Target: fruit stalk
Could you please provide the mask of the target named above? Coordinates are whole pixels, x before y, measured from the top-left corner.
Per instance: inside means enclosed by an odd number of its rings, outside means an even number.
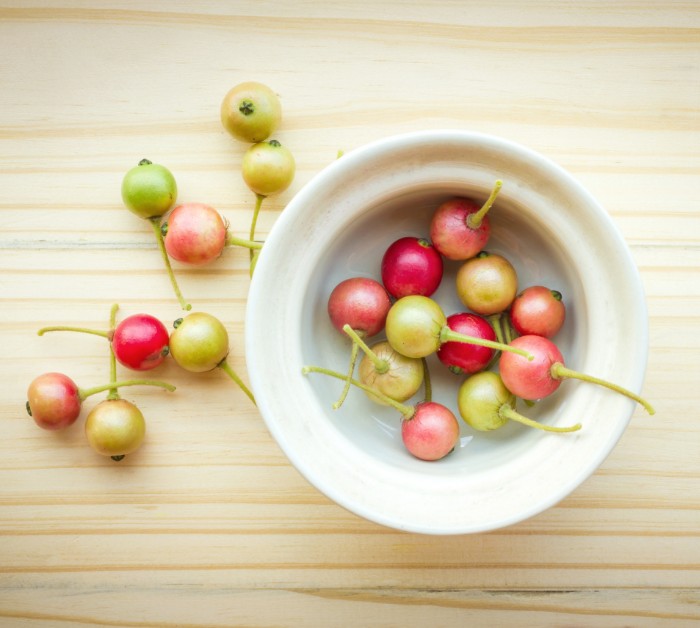
[[[452,330],[446,325],[440,332],[440,344],[451,341],[460,342],[482,346],[498,350],[511,352],[522,356],[532,362],[534,356],[525,350],[485,339],[478,338],[461,334]]]
[[[143,379],[129,379],[131,380],[111,381],[107,384],[86,388],[79,388],[79,398],[83,401],[88,397],[104,391],[116,391],[117,388],[132,386],[151,386],[163,388],[171,392],[175,390],[175,386],[165,382],[157,380]],[[107,397],[110,399],[115,399],[119,397]]]
[[[253,394],[229,364],[225,358],[218,366],[220,368],[236,383],[255,405],[257,405]]]
[[[545,431],[554,432],[572,432],[580,430],[582,426],[578,423],[572,426],[566,427],[559,427],[551,426],[539,423],[518,413],[507,403],[500,406],[498,413],[501,418],[506,419],[513,420],[525,425]]]
[[[488,199],[482,207],[478,211],[467,215],[466,222],[467,226],[472,229],[477,229],[480,227],[484,217],[491,208],[502,186],[502,180],[497,180]]]
[[[263,243],[245,239],[234,236],[230,234],[227,234],[226,239],[226,246],[239,246],[251,249],[252,250],[257,250],[262,249]]]
[[[149,218],[148,220],[152,227],[160,253],[167,271],[173,289],[182,309],[187,311],[191,309],[191,304],[187,303],[181,292],[174,274],[165,246],[160,224],[161,216],[155,216],[157,217]]]
[[[337,410],[342,406],[349,392],[351,384],[351,380],[355,370],[359,349],[359,345],[353,341],[351,352],[347,378],[345,385],[338,400],[333,405],[333,409]]]
[[[350,383],[366,392],[379,398],[400,412],[406,421],[413,417],[415,410],[413,407],[400,403],[378,391],[350,377]],[[347,380],[348,378],[342,374],[327,368],[314,366],[304,366],[301,372],[305,375],[312,372],[324,374],[342,380]]]
[[[350,327],[350,325],[346,324],[343,327],[343,331],[352,339],[354,343],[358,345],[372,362],[378,374],[384,374],[389,371],[390,366],[387,360],[379,358],[373,350],[363,341],[361,336]]]
[[[587,374],[581,373],[568,368],[558,361],[551,365],[551,374],[554,379],[570,378],[577,379],[591,383],[597,384],[626,396],[643,406],[650,416],[655,414],[655,409],[644,399],[638,395],[618,385]]]
[[[45,333],[59,331],[77,332],[95,335],[110,339],[110,332],[81,327],[57,325],[55,326],[49,326],[39,329],[37,334],[42,337]]]

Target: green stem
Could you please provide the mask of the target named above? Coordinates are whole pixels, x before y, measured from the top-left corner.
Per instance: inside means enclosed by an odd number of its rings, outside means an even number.
[[[511,343],[513,339],[514,334],[509,315],[507,315],[504,326],[504,338],[506,343]]]
[[[382,400],[393,407],[401,413],[407,420],[411,418],[415,412],[414,408],[401,403],[366,385],[352,378],[349,378],[350,383],[370,394]],[[306,366],[302,368],[302,373],[305,375],[312,372],[323,374],[343,380],[348,380],[347,376],[332,370],[322,367]]]
[[[110,341],[109,349],[110,371],[110,381],[113,385],[117,380],[117,375],[116,358],[113,347]],[[113,304],[110,311],[109,325],[110,329],[115,329],[117,312],[119,308],[118,304]],[[107,399],[112,400],[119,399],[118,386],[112,385],[109,389]]]
[[[568,368],[559,362],[555,362],[550,369],[551,375],[554,379],[571,378],[577,379],[602,386],[619,393],[637,402],[644,407],[647,412],[651,415],[655,414],[655,410],[648,402],[638,395],[620,386],[593,376],[578,372]]]
[[[379,358],[362,339],[361,335],[359,334],[346,323],[343,327],[343,331],[359,346],[375,366],[375,370],[380,374],[384,374],[389,371],[390,365],[387,360]]]
[[[493,329],[496,336],[497,342],[507,344],[504,339],[501,323],[502,317],[502,313],[489,315],[488,319]]]
[[[185,310],[191,310],[192,305],[186,302],[180,290],[166,250],[161,229],[160,222],[161,218],[158,216],[148,219],[151,224],[163,262],[165,266],[173,289],[182,309]]]
[[[502,186],[502,181],[498,179],[495,183],[491,193],[485,204],[476,212],[468,215],[466,221],[467,226],[472,229],[478,229],[487,213],[491,208]]]
[[[226,242],[226,246],[238,246],[245,247],[252,250],[255,249],[261,249],[264,243],[249,240],[237,237],[227,233]]]
[[[50,326],[44,327],[38,330],[37,334],[41,336],[48,332],[60,331],[77,332],[95,335],[110,339],[111,333],[106,331],[80,327],[64,326],[58,325],[56,326]]]
[[[432,388],[430,374],[426,358],[421,358],[423,368],[424,380],[424,401],[428,402],[432,401]]]
[[[151,386],[160,387],[172,392],[176,389],[174,386],[168,383],[156,380],[138,379],[130,379],[132,380],[112,381],[108,384],[82,389],[84,388],[79,388],[79,397],[81,401],[92,395],[105,391],[130,386]]]
[[[452,330],[448,326],[444,326],[441,331],[439,339],[441,344],[451,341],[467,343],[503,351],[509,351],[525,357],[531,362],[535,357],[527,351],[498,342],[494,342],[484,339],[461,334]]]
[[[229,364],[225,358],[218,366],[220,368],[236,383],[255,405],[257,405],[254,396],[250,390],[241,379]]]
[[[571,432],[580,430],[582,426],[578,423],[572,426],[566,427],[555,427],[539,423],[520,414],[516,411],[508,404],[503,404],[499,409],[499,416],[505,419],[514,420],[528,426],[542,430],[552,432]]]
[[[254,208],[250,226],[249,239],[251,241],[255,241],[255,235],[257,222],[261,207],[263,202],[266,197],[260,194],[256,194],[256,202]],[[250,258],[252,262],[253,256],[253,248],[250,251]]]
[[[339,398],[333,405],[333,409],[337,410],[342,406],[348,394],[351,385],[350,382],[354,373],[355,368],[359,351],[359,344],[353,341],[351,352],[347,380]]]

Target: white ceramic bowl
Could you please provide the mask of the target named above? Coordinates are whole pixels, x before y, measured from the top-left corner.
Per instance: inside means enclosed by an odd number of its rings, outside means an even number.
[[[372,521],[396,529],[429,534],[459,534],[491,530],[519,522],[555,505],[584,481],[610,453],[627,426],[635,407],[634,402],[607,389],[574,380],[565,380],[555,394],[531,408],[518,408],[529,416],[553,425],[584,424],[580,432],[563,434],[546,433],[513,422],[491,433],[475,432],[462,422],[461,446],[439,462],[418,461],[405,451],[400,436],[400,416],[395,410],[372,403],[362,391],[353,389],[341,410],[331,409],[344,384],[321,374],[302,375],[303,365],[319,365],[346,372],[351,343],[331,326],[326,307],[331,289],[344,278],[361,275],[380,279],[381,256],[390,243],[404,235],[428,236],[430,216],[441,200],[457,194],[486,199],[497,177],[504,185],[491,212],[492,234],[486,250],[506,255],[518,270],[520,288],[539,283],[563,292],[568,320],[555,339],[569,367],[611,380],[638,393],[646,367],[648,338],[646,305],[640,278],[627,246],[606,212],[571,175],[539,154],[504,139],[468,132],[447,130],[410,133],[383,139],[349,152],[318,174],[293,198],[274,225],[261,254],[250,289],[246,320],[246,356],[252,388],[269,430],[295,467],[319,490],[345,508]],[[461,378],[450,373],[434,357],[430,359],[434,399],[450,407],[458,418],[456,392]],[[454,278],[459,263],[446,262],[444,280],[434,297],[448,314],[465,310],[455,295]]]

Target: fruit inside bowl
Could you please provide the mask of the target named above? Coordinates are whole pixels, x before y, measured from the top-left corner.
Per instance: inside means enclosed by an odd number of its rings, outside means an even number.
[[[431,218],[443,202],[463,196],[484,204],[499,179],[503,184],[489,212],[490,234],[484,250],[509,261],[516,271],[518,290],[535,285],[548,286],[560,293],[566,306],[566,320],[554,339],[569,368],[605,379],[637,392],[642,386],[647,354],[646,306],[639,276],[627,247],[607,213],[570,174],[535,152],[503,139],[474,133],[446,130],[413,133],[386,138],[348,153],[313,178],[292,200],[274,226],[263,248],[250,290],[246,322],[246,352],[251,382],[263,419],[288,458],[309,481],[337,503],[366,518],[394,528],[432,534],[470,533],[494,529],[526,519],[557,503],[586,479],[613,449],[635,411],[635,402],[611,390],[574,380],[564,381],[556,392],[530,405],[518,404],[518,410],[540,424],[556,429],[581,423],[581,430],[565,434],[547,433],[510,420],[494,431],[477,430],[461,418],[457,392],[467,376],[448,369],[434,353],[426,356],[432,400],[444,405],[458,418],[459,432],[453,452],[431,463],[411,455],[402,441],[402,415],[391,405],[380,404],[353,386],[339,409],[335,409],[344,383],[319,373],[302,373],[302,367],[313,364],[346,374],[352,341],[331,323],[327,304],[334,287],[351,276],[382,280],[382,255],[400,238],[430,239]],[[456,282],[464,261],[443,258],[443,276],[431,298],[446,315],[468,311]],[[405,404],[414,405],[422,400],[424,386]],[[371,341],[385,340],[387,334],[380,332]]]

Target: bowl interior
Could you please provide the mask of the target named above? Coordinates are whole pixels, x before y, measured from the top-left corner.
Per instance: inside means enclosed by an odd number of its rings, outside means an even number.
[[[638,275],[624,243],[605,212],[569,175],[537,154],[501,139],[465,133],[431,133],[398,136],[348,153],[317,176],[292,200],[273,228],[260,257],[249,295],[247,325],[247,358],[252,385],[264,420],[291,461],[315,486],[343,506],[374,521],[400,529],[430,533],[461,533],[488,530],[522,520],[556,503],[590,475],[617,442],[634,409],[634,403],[607,390],[572,380],[564,382],[555,394],[531,408],[519,403],[520,412],[545,423],[565,425],[581,421],[585,428],[574,434],[548,434],[512,422],[493,432],[477,432],[462,422],[460,446],[443,460],[431,463],[417,460],[405,451],[400,438],[400,416],[395,409],[374,404],[362,391],[353,389],[340,410],[331,409],[344,384],[320,374],[301,375],[301,366],[310,364],[347,371],[351,342],[331,326],[325,307],[334,285],[351,276],[369,276],[380,280],[381,255],[395,239],[407,235],[428,237],[430,217],[441,201],[460,195],[485,200],[496,178],[503,179],[503,188],[490,214],[492,228],[487,250],[507,256],[518,272],[519,288],[539,284],[560,290],[567,306],[567,323],[555,339],[569,367],[604,377],[638,391],[646,362],[646,313]],[[452,374],[433,356],[428,359],[435,400],[448,405],[458,417],[456,394],[463,377]],[[447,315],[466,310],[455,295],[454,278],[461,263],[446,261],[443,282],[434,296]],[[421,400],[421,391],[410,403]]]

